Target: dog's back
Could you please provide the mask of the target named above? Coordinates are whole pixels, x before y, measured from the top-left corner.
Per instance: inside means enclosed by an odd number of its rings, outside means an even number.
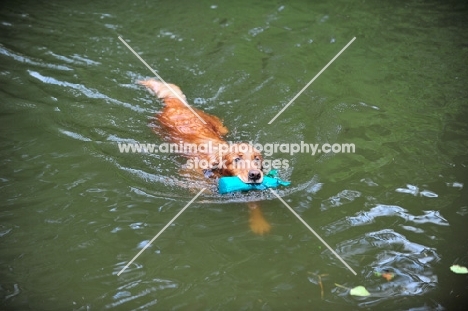
[[[138,83],[145,86],[154,92],[158,98],[164,100],[165,106],[161,112],[156,116],[161,125],[163,126],[169,136],[170,140],[178,142],[180,141],[199,144],[211,142],[214,143],[223,143],[222,136],[229,132],[222,124],[221,120],[215,116],[210,115],[196,109],[191,110],[181,99],[186,100],[185,96],[182,92],[179,87],[173,84],[168,84],[152,79],[149,80],[139,81]],[[203,123],[198,116],[199,116],[207,123]],[[197,115],[192,112],[195,111]]]

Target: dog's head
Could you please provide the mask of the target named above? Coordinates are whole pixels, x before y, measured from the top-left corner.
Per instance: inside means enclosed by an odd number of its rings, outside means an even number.
[[[263,174],[262,170],[263,158],[260,152],[251,145],[246,143],[229,144],[229,151],[224,148],[220,149],[218,158],[220,161],[214,165],[216,165],[221,176],[237,176],[245,183],[262,183],[263,179]]]

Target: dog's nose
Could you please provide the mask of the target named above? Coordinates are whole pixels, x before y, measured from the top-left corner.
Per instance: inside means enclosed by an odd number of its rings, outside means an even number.
[[[254,181],[260,179],[261,177],[261,172],[258,170],[250,170],[248,173],[248,175],[249,179]]]

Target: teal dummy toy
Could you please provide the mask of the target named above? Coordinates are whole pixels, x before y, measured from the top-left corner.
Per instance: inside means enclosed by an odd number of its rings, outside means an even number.
[[[231,192],[243,191],[256,190],[264,190],[270,188],[276,188],[279,186],[289,186],[291,182],[284,181],[277,177],[277,170],[271,170],[267,175],[263,177],[262,183],[244,183],[240,178],[236,176],[230,177],[221,177],[218,184],[219,194],[225,194]]]

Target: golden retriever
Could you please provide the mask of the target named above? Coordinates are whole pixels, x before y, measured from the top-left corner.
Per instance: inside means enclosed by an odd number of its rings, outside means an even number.
[[[173,143],[182,144],[192,144],[210,146],[212,148],[198,148],[195,152],[193,149],[185,154],[190,160],[205,166],[198,170],[208,177],[215,178],[225,176],[237,176],[245,183],[261,183],[263,179],[262,165],[263,159],[261,153],[248,143],[228,144],[222,137],[228,133],[228,129],[224,126],[219,118],[194,108],[190,108],[178,98],[187,99],[179,87],[173,84],[168,85],[154,79],[137,82],[145,86],[164,102],[164,107],[160,113],[156,114],[156,118],[163,128],[165,138]],[[253,232],[260,234],[268,233],[272,227],[265,219],[257,203],[248,203],[250,212],[250,226]],[[195,115],[194,110],[206,123],[204,123]]]

